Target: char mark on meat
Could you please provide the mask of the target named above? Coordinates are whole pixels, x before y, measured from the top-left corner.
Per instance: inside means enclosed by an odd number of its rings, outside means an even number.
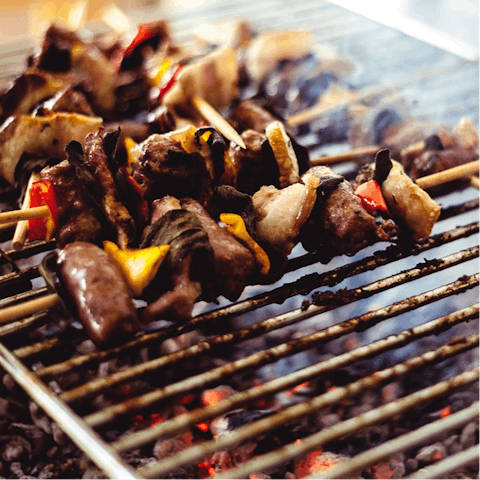
[[[68,161],[74,165],[78,176],[92,197],[102,209],[110,225],[115,229],[117,237],[116,241],[121,248],[125,248],[133,241],[135,234],[135,224],[129,212],[122,202],[109,166],[113,164],[105,152],[105,144],[100,132],[87,135],[85,142],[85,151],[84,155],[81,146],[76,142],[71,142],[67,147]]]
[[[150,136],[142,145],[142,153],[134,168],[133,177],[141,186],[148,201],[152,201],[167,195],[172,195],[178,198],[190,197],[199,201],[204,207],[210,203],[212,195],[212,179],[206,167],[204,158],[198,152],[188,153],[177,142],[165,135],[154,134]]]

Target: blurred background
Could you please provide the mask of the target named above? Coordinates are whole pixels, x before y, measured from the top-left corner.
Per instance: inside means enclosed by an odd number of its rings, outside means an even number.
[[[469,60],[478,59],[478,0],[472,0],[368,0],[360,2],[356,0],[333,0],[331,2],[378,22],[398,30]],[[107,2],[102,3],[97,0],[84,0],[72,3],[61,0],[10,0],[0,3],[0,42],[4,44],[17,42],[40,35],[51,20],[56,19],[61,22],[67,22],[73,11],[78,24],[84,21],[93,27],[101,30],[102,24],[100,19],[102,8]],[[116,0],[115,5],[128,14],[133,21],[139,22],[161,18],[181,18],[183,14],[193,12],[199,15],[206,9],[230,10],[230,3],[224,0]],[[312,8],[328,3],[322,0],[306,2],[307,7]],[[271,7],[272,2],[265,0],[262,4],[266,10]],[[249,12],[245,12],[245,17],[250,17]]]

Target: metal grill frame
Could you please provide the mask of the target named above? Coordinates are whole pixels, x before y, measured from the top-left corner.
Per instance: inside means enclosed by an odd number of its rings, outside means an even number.
[[[292,295],[306,295],[322,286],[332,287],[347,279],[412,256],[420,257],[430,250],[478,233],[478,222],[454,228],[433,236],[405,252],[403,248],[393,246],[323,273],[310,273],[286,286],[274,288],[250,298],[198,316],[187,324],[147,333],[124,346],[79,357],[32,372],[26,366],[32,357],[58,348],[62,341],[56,337],[10,351],[0,343],[0,364],[90,458],[110,478],[136,478],[162,476],[180,465],[188,465],[221,448],[231,448],[255,436],[274,430],[277,426],[361,392],[365,388],[375,388],[414,369],[436,363],[478,346],[478,335],[473,335],[461,342],[441,347],[348,385],[285,409],[274,416],[255,422],[228,435],[191,448],[172,458],[135,470],[123,461],[121,453],[161,438],[168,438],[202,421],[206,421],[274,393],[286,390],[341,367],[403,345],[422,337],[444,331],[459,323],[478,319],[478,305],[473,305],[380,340],[248,390],[216,404],[121,438],[109,444],[95,431],[122,415],[199,388],[206,382],[213,385],[220,383],[234,372],[252,369],[354,331],[368,328],[383,320],[438,300],[443,295],[452,295],[478,285],[478,274],[468,278],[450,279],[451,283],[347,320],[297,340],[291,341],[237,362],[147,394],[141,399],[82,417],[75,413],[75,402],[88,401],[88,397],[139,376],[206,352],[214,352],[217,346],[237,343],[296,323],[333,309],[336,305],[310,306],[265,319],[252,326],[226,335],[214,336],[201,343],[128,371],[115,374],[82,387],[55,395],[45,382],[71,370],[109,359],[124,352],[159,343],[168,338],[200,328],[213,322],[254,311],[264,306],[280,303]],[[219,478],[244,477],[294,458],[358,428],[384,421],[423,402],[430,401],[478,380],[478,367],[456,377],[377,408],[368,414],[350,419],[303,439],[302,443],[288,445],[223,474]],[[478,403],[462,411],[414,431],[405,438],[394,439],[373,450],[361,454],[325,475],[338,478],[365,468],[392,453],[431,440],[433,433],[452,430],[478,418]],[[478,257],[478,245],[446,256],[434,265],[422,261],[414,268],[351,290],[346,297],[352,302],[439,271]],[[475,451],[467,451],[432,466],[429,471],[418,472],[424,478],[430,478],[478,459],[478,444]],[[0,322],[0,339],[8,340],[9,335],[41,325],[49,319],[48,312],[40,312],[13,323]],[[323,8],[329,28],[354,20],[351,13],[324,3]],[[443,210],[441,220],[447,220],[468,211],[478,211],[478,199]],[[0,277],[0,288],[17,278],[35,279],[40,275],[35,266]],[[2,309],[45,294],[47,290],[42,287],[0,302]],[[315,255],[307,254],[290,260],[286,272],[295,271],[319,261]],[[52,245],[41,243],[28,247],[23,253],[7,252],[15,260],[50,250]],[[409,85],[423,82],[424,74],[416,74],[398,83]],[[468,70],[471,63],[462,61],[447,68],[448,72]],[[342,32],[316,34],[319,41],[346,34]],[[300,7],[292,7],[305,21],[309,15]],[[360,35],[364,30],[356,25],[349,35]],[[209,11],[210,17],[224,18],[224,13]],[[184,28],[181,34],[186,37],[191,34],[191,28]],[[268,24],[267,16],[260,16],[259,24]],[[18,70],[19,63],[11,62],[10,71]],[[446,70],[442,66],[435,74],[438,79]],[[188,24],[194,24],[197,20],[189,17]],[[21,57],[15,52],[15,62]]]

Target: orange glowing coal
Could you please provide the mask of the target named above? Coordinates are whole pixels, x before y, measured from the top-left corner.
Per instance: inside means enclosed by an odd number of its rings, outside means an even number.
[[[209,429],[209,424],[205,422],[203,422],[196,425],[198,429],[204,432],[207,432]]]
[[[450,406],[448,406],[444,408],[440,411],[439,417],[440,415],[440,418],[444,418],[448,416],[452,413],[452,407]]]
[[[321,449],[308,454],[296,463],[295,472],[297,478],[301,478],[315,474],[335,467],[338,463],[335,455],[328,452],[324,453]]]
[[[204,391],[201,396],[201,399],[204,406],[209,406],[214,405],[232,396],[237,392],[230,387],[226,385],[221,385],[214,389]]]
[[[293,396],[300,391],[305,387],[308,386],[309,382],[308,381],[294,387],[293,389],[287,392],[286,393],[287,396]]]

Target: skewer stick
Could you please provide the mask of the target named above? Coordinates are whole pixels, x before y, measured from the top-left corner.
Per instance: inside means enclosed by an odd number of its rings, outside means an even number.
[[[202,98],[196,95],[191,98],[192,102],[194,106],[200,114],[218,130],[228,139],[246,150],[246,146],[243,140],[235,129],[207,102]]]
[[[0,213],[0,224],[9,224],[16,223],[22,220],[28,220],[38,218],[45,218],[49,216],[50,212],[49,207],[45,205],[46,206],[42,206],[19,210],[17,210]]]
[[[22,250],[26,239],[28,228],[28,220],[21,220],[17,225],[12,242],[12,247],[16,250]],[[37,172],[32,172],[26,188],[25,197],[22,206],[22,210],[28,209],[30,202],[30,193],[31,187],[33,183],[40,180],[40,174]]]
[[[471,162],[436,173],[428,176],[422,177],[416,180],[416,182],[421,188],[425,189],[455,180],[469,175],[478,174],[480,164],[479,159]]]
[[[0,317],[0,324],[8,323],[38,312],[49,309],[60,302],[60,297],[55,292],[29,301],[2,309]]]
[[[479,177],[475,175],[472,175],[470,178],[470,182],[471,186],[477,189],[480,189],[480,186]]]
[[[310,161],[314,165],[324,165],[333,164],[345,161],[356,160],[365,156],[370,155],[374,155],[382,148],[376,145],[371,145],[373,146],[360,147],[344,153],[340,154],[320,157]]]

